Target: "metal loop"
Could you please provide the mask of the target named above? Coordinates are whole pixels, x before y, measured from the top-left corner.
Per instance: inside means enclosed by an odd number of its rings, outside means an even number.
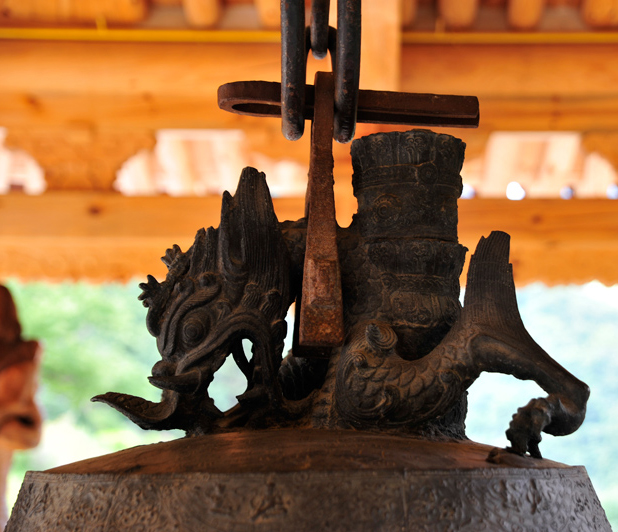
[[[361,29],[361,0],[338,0],[338,24],[336,49],[335,96],[334,139],[341,143],[351,142],[355,131],[359,89]]]
[[[310,44],[313,55],[316,59],[322,59],[325,57],[329,47],[329,14],[330,0],[313,0],[312,5],[310,24],[310,31],[311,39]]]
[[[306,49],[305,12],[304,0],[281,0],[282,69],[281,74],[281,101],[282,131],[287,140],[297,140],[301,138],[304,131],[304,117],[307,51]]]
[[[305,12],[303,0],[281,0],[282,67],[281,100],[282,131],[287,140],[297,140],[302,137],[304,130],[305,91],[307,55],[311,49],[316,57],[323,58],[329,49],[335,80],[335,100],[334,139],[343,144],[352,141],[355,131],[359,89],[361,13],[361,0],[338,0],[338,31],[328,26],[328,16],[329,0],[315,0],[312,9],[311,26],[305,29]]]

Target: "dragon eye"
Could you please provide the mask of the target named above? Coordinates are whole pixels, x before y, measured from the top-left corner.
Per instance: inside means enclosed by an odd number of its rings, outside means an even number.
[[[206,335],[208,327],[203,318],[201,320],[197,317],[190,317],[185,322],[183,326],[183,338],[188,345],[196,345],[203,340]]]

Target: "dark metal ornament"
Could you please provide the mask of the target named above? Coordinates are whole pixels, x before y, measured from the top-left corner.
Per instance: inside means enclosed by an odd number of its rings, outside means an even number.
[[[457,199],[460,194],[464,144],[456,138],[423,130],[370,135],[353,143],[354,188],[360,207],[350,227],[336,232],[341,267],[345,338],[341,347],[330,349],[328,371],[324,363],[302,357],[281,359],[286,327],[284,318],[301,285],[296,274],[322,268],[322,284],[335,286],[338,276],[327,274],[334,266],[320,254],[335,244],[308,241],[315,249],[305,248],[306,219],[278,224],[263,175],[252,168],[244,169],[235,197],[224,195],[220,229],[199,230],[194,244],[185,254],[175,247],[163,257],[171,271],[161,285],[152,278],[144,285],[143,302],[149,309],[147,321],[163,359],[154,366],[150,381],[164,391],[160,404],[123,394],[109,393],[94,399],[109,404],[146,429],[182,428],[192,435],[249,427],[307,427],[348,428],[464,438],[465,392],[482,371],[500,372],[535,381],[549,394],[518,410],[507,433],[514,452],[541,457],[537,447],[543,431],[560,436],[575,431],[584,419],[588,388],[549,357],[528,334],[518,313],[511,267],[508,261],[509,236],[498,231],[481,240],[471,260],[463,310],[459,302],[459,281],[466,250],[457,242]],[[214,375],[231,354],[247,378],[247,391],[239,397],[239,405],[225,414],[217,410],[207,392]],[[241,349],[243,338],[253,342],[253,357],[248,359]],[[319,300],[321,285],[307,290]],[[309,205],[323,193],[312,189]],[[328,208],[328,193],[317,210]]]
[[[329,359],[282,356],[286,312],[300,289],[305,253],[306,220],[278,223],[263,175],[250,167],[244,170],[235,195],[224,194],[220,228],[198,231],[193,246],[184,253],[175,245],[163,258],[170,272],[161,284],[152,277],[142,285],[148,328],[155,337],[162,359],[154,365],[150,382],[164,390],[160,403],[113,392],[94,398],[115,408],[146,429],[182,428],[192,437],[126,451],[27,476],[6,531],[121,530],[326,530],[540,530],[611,530],[583,468],[573,468],[539,458],[541,432],[559,435],[571,433],[582,423],[589,389],[550,358],[527,334],[517,310],[506,233],[494,233],[480,242],[471,260],[463,309],[458,302],[459,278],[466,250],[457,243],[456,224],[464,143],[452,137],[421,130],[373,135],[353,143],[354,185],[360,208],[349,228],[337,230],[346,336],[342,347],[329,348]],[[465,391],[482,371],[495,371],[537,381],[549,396],[533,400],[517,412],[509,426],[510,453],[465,440]],[[247,379],[247,390],[233,409],[220,413],[208,395],[208,385],[227,356],[232,356]],[[244,354],[241,339],[253,342],[252,357]]]
[[[584,418],[589,388],[550,358],[526,331],[517,308],[507,233],[494,232],[480,241],[470,262],[464,306],[459,303],[459,280],[467,251],[457,239],[457,201],[462,189],[461,175],[465,145],[460,139],[423,130],[370,135],[352,143],[353,184],[359,207],[349,228],[336,226],[332,185],[332,139],[350,141],[356,121],[469,126],[478,124],[477,98],[359,91],[356,38],[360,39],[360,2],[339,0],[343,26],[336,35],[325,27],[327,0],[314,4],[312,30],[293,32],[304,27],[304,2],[282,2],[283,59],[282,83],[240,82],[219,87],[221,108],[257,116],[281,116],[287,138],[301,137],[305,119],[312,118],[312,149],[305,219],[278,222],[264,175],[251,167],[243,170],[235,196],[224,193],[220,228],[200,229],[190,250],[169,249],[163,259],[170,271],[162,283],[150,276],[142,285],[148,330],[156,337],[161,360],[154,365],[149,381],[163,391],[160,403],[112,392],[96,397],[147,430],[183,429],[190,438],[125,451],[27,477],[7,531],[32,530],[61,531],[86,523],[91,530],[122,530],[139,527],[155,530],[475,530],[610,530],[585,471],[541,459],[541,432],[564,436],[578,429]],[[512,448],[503,451],[467,441],[465,434],[466,390],[484,370],[536,381],[549,394],[517,410],[506,433]],[[247,388],[234,408],[221,413],[207,392],[213,376],[230,355],[247,379]],[[306,55],[310,47],[320,56],[330,49],[334,74],[318,73],[314,87],[304,85]],[[288,308],[297,301],[293,352],[282,358]],[[243,352],[243,339],[253,343],[251,356]]]

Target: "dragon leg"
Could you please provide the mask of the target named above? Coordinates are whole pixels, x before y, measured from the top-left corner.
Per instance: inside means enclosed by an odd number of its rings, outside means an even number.
[[[470,267],[464,307],[465,318],[481,330],[470,344],[481,371],[505,373],[523,380],[533,380],[549,394],[547,398],[534,399],[513,416],[507,436],[512,445],[512,451],[522,455],[528,450],[532,456],[541,457],[538,447],[541,437],[541,431],[554,435],[566,435],[575,431],[584,420],[589,392],[588,386],[570,373],[554,360],[534,341],[525,328],[518,311],[511,266],[508,261],[509,253],[509,237],[506,233],[494,232],[486,239],[481,239]]]
[[[540,431],[562,436],[575,431],[583,421],[589,388],[555,362],[528,334],[518,312],[511,266],[508,262],[510,237],[506,233],[494,232],[481,240],[471,261],[464,307],[460,317],[437,347],[427,355],[417,360],[406,360],[397,351],[397,335],[387,322],[367,321],[356,326],[342,350],[338,367],[335,394],[336,406],[341,416],[354,425],[379,425],[383,426],[416,425],[446,413],[482,371],[507,373],[521,379],[533,379],[549,394],[547,398],[534,400],[516,412],[507,434],[514,452],[523,454],[527,451],[539,458]]]

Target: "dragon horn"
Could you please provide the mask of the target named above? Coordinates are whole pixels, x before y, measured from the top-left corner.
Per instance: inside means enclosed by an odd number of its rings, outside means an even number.
[[[147,275],[147,283],[140,283],[138,288],[142,289],[142,293],[138,296],[138,300],[143,302],[144,307],[149,308],[153,306],[157,299],[161,295],[162,288],[161,284],[151,275]]]
[[[147,328],[151,335],[156,337],[160,332],[160,319],[161,315],[167,295],[162,284],[157,281],[152,275],[147,275],[147,283],[140,283],[139,287],[143,290],[138,298],[148,310],[146,321]]]
[[[167,249],[165,255],[161,259],[167,267],[169,271],[176,260],[182,253],[181,248],[175,243],[171,249]]]

